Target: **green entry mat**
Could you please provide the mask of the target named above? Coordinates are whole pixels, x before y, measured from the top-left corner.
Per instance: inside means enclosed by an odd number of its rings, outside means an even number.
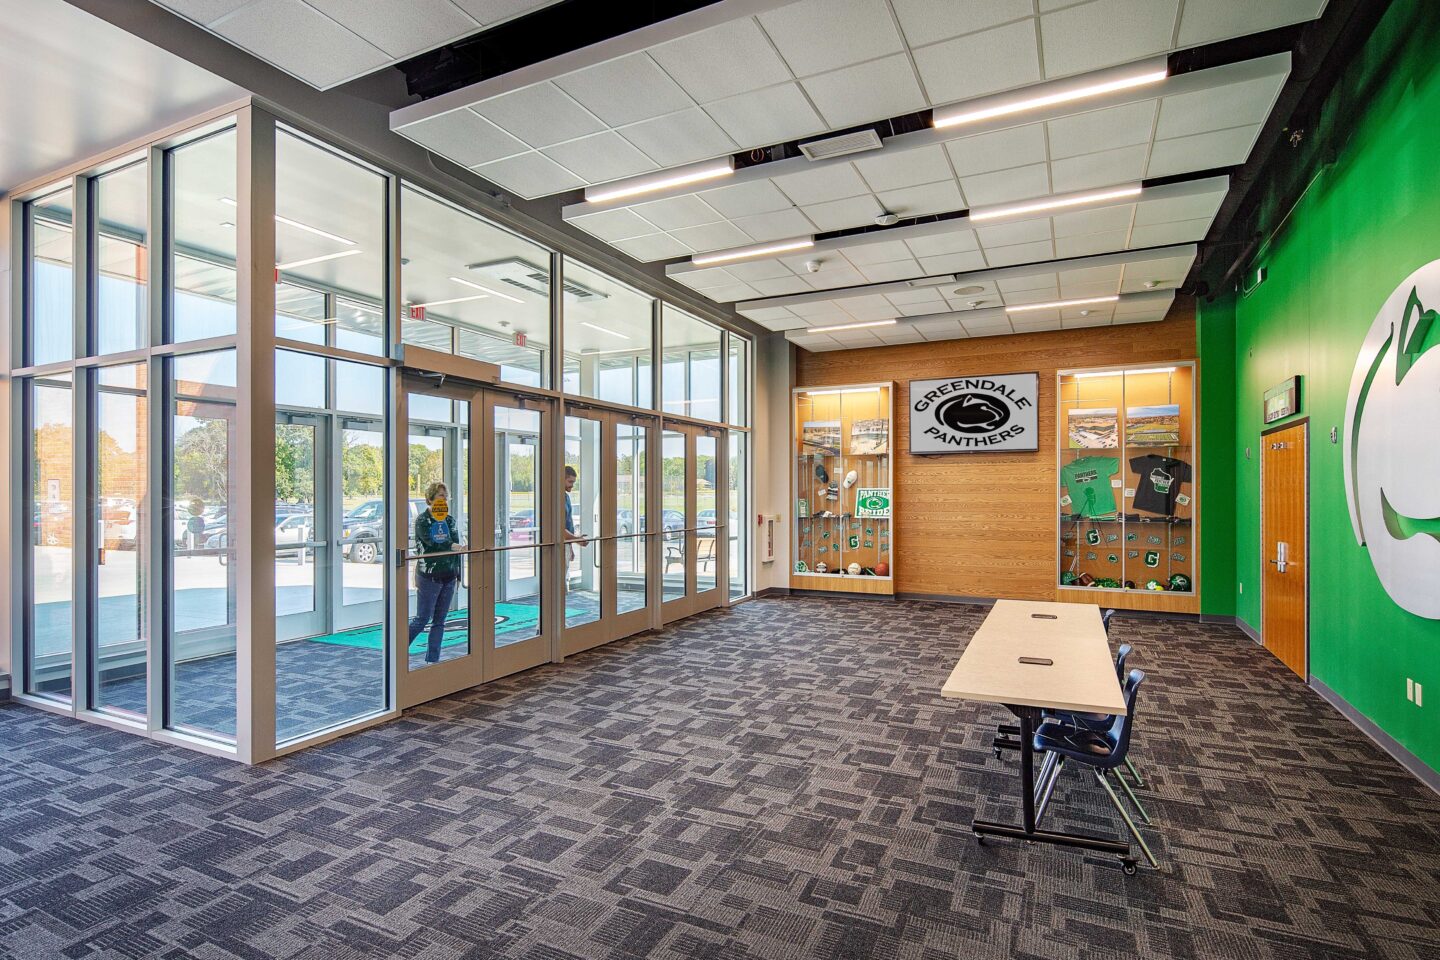
[[[528,605],[501,603],[495,607],[495,632],[497,639],[511,633],[522,632],[527,635],[536,633],[540,608]],[[310,639],[317,642],[375,650],[382,650],[383,630],[380,624]],[[442,643],[442,648],[468,642],[468,610],[451,611],[446,621],[446,635]],[[428,628],[411,645],[411,652],[423,650],[427,642]],[[566,610],[567,617],[578,612]]]

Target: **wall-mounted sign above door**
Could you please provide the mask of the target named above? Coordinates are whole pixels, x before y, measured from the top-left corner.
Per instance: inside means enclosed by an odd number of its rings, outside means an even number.
[[[1038,373],[1010,374],[909,381],[910,423],[910,452],[914,454],[1038,451]]]
[[[1269,424],[1297,413],[1300,405],[1300,384],[1301,378],[1297,375],[1266,391],[1264,395],[1264,423]]]

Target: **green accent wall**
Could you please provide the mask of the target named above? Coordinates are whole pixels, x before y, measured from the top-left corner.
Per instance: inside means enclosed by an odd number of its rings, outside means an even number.
[[[1260,627],[1259,451],[1264,391],[1295,374],[1302,376],[1300,417],[1310,417],[1310,672],[1431,768],[1440,770],[1440,622],[1407,614],[1388,597],[1350,526],[1340,445],[1330,441],[1331,428],[1342,430],[1351,373],[1364,335],[1386,297],[1413,270],[1440,257],[1440,62],[1433,0],[1396,0],[1331,94],[1313,131],[1315,163],[1305,172],[1309,188],[1286,220],[1273,192],[1260,201],[1266,233],[1283,224],[1252,263],[1241,292],[1206,305],[1200,316],[1203,372],[1226,350],[1221,328],[1233,310],[1235,397],[1235,613],[1252,627]],[[1220,508],[1215,490],[1224,465],[1216,466],[1207,426],[1204,516]],[[1426,706],[1417,708],[1406,696],[1407,676],[1432,690]],[[1208,548],[1205,557],[1206,594],[1215,581]],[[1415,442],[1440,443],[1440,424],[1432,434]],[[1256,267],[1265,267],[1268,277],[1254,287]],[[1201,407],[1207,425],[1216,409]],[[1334,156],[1329,165],[1318,162],[1327,150]],[[1206,522],[1206,538],[1219,537]]]
[[[1199,477],[1201,529],[1200,546],[1200,595],[1202,615],[1225,617],[1236,616],[1236,467],[1236,323],[1234,297],[1225,297],[1209,303],[1202,301],[1197,305],[1196,323],[1199,364],[1200,453]]]

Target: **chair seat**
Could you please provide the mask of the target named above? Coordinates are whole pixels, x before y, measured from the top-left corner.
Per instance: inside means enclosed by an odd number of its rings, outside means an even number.
[[[1109,758],[1116,747],[1113,740],[1099,732],[1054,721],[1046,721],[1035,732],[1033,744],[1036,751],[1049,751],[1074,759],[1093,762],[1097,758]]]

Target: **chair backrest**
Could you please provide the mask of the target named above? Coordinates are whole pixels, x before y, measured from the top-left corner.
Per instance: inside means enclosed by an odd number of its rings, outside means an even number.
[[[1116,612],[1116,609],[1111,608],[1102,611],[1102,624],[1108,636],[1109,633],[1111,621]]]
[[[1138,669],[1130,670],[1124,685],[1124,695],[1126,710],[1125,715],[1117,715],[1107,737],[1112,743],[1111,754],[1095,765],[1106,768],[1116,767],[1125,760],[1135,720],[1135,707],[1138,688],[1145,678],[1144,672]]]
[[[1116,655],[1115,663],[1117,679],[1124,683],[1126,676],[1126,662],[1133,649],[1131,645],[1127,644],[1122,644],[1118,649]]]

